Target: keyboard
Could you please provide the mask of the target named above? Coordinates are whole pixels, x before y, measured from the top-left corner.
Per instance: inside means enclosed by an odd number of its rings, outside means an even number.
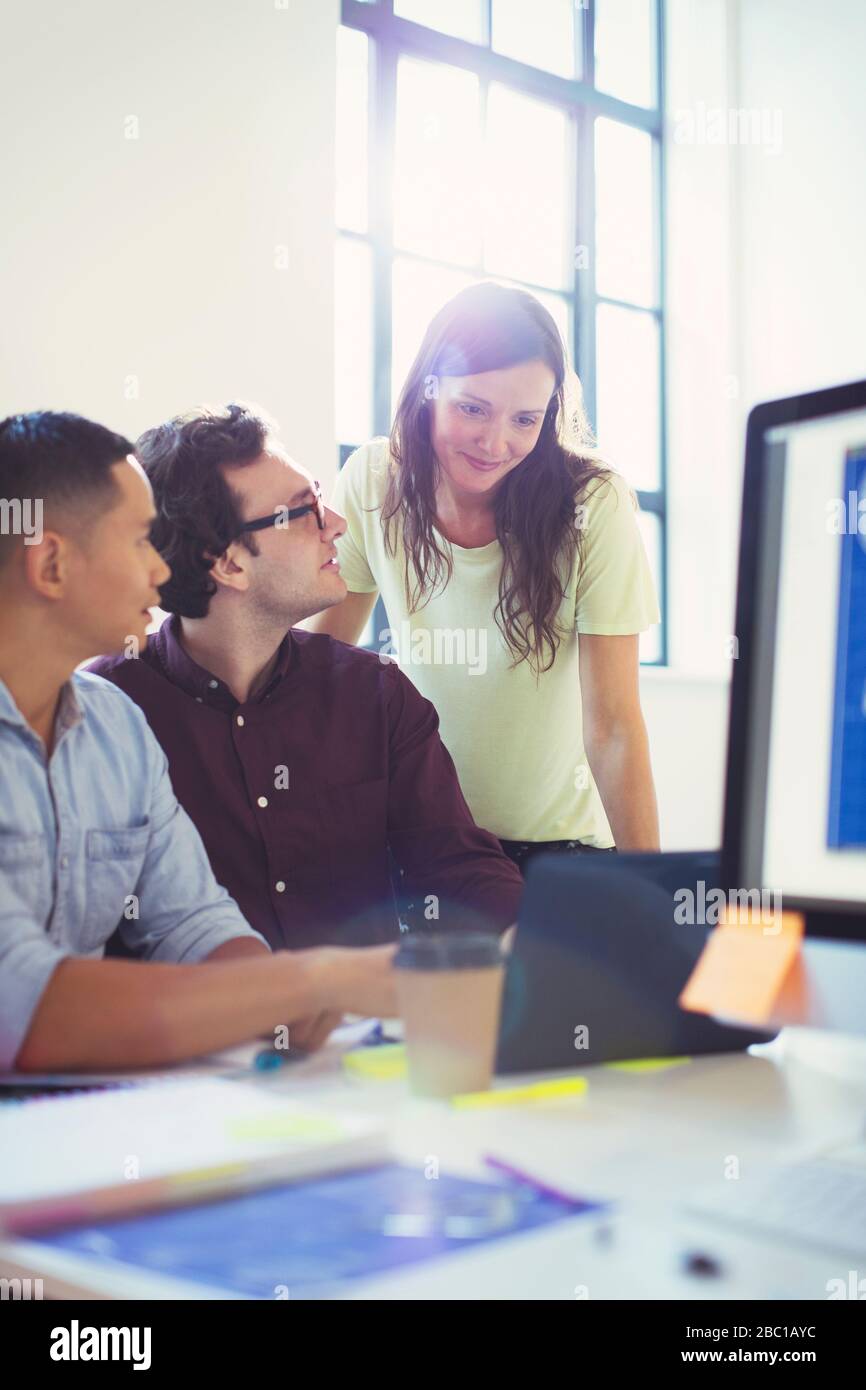
[[[758,1177],[723,1180],[695,1195],[685,1203],[687,1212],[738,1227],[757,1237],[810,1246],[866,1257],[866,1144],[860,1142],[818,1157],[793,1163],[773,1165]]]

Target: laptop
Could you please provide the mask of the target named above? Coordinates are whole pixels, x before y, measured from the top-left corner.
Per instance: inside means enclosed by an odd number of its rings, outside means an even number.
[[[498,1073],[581,1067],[614,1060],[730,1052],[771,1041],[777,1032],[728,1026],[706,1016],[682,1010],[676,1002],[714,925],[683,922],[682,902],[703,903],[712,888],[720,887],[719,856],[710,852],[590,856],[561,854],[539,855],[529,867],[514,948],[507,968],[497,1060]]]

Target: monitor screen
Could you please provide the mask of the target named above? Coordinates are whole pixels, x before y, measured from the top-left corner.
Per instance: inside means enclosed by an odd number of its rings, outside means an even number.
[[[745,602],[750,604],[749,629],[738,731],[732,723],[731,757],[743,758],[741,792],[736,818],[740,849],[734,860],[741,885],[772,888],[784,905],[866,911],[866,407],[767,425],[751,446],[760,462],[760,475],[747,465],[737,631]],[[746,522],[750,505],[758,513]],[[742,588],[751,582],[752,598]]]

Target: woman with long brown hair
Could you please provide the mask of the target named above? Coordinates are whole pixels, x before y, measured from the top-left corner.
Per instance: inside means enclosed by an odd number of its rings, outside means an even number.
[[[658,849],[658,823],[647,736],[639,701],[638,634],[659,620],[656,599],[637,519],[637,499],[622,477],[603,465],[593,451],[582,408],[569,400],[570,375],[561,338],[551,315],[530,293],[483,282],[461,291],[432,319],[400,395],[390,439],[375,439],[351,455],[337,480],[333,506],[347,517],[347,531],[337,542],[348,597],[309,623],[316,630],[356,643],[381,592],[391,628],[378,635],[382,656],[396,654],[405,672],[438,709],[442,732],[476,822],[499,836],[507,852],[521,865],[537,849]]]

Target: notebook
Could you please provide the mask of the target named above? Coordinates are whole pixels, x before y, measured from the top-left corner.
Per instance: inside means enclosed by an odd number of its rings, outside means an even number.
[[[231,1191],[376,1164],[390,1156],[383,1124],[365,1115],[299,1102],[244,1081],[216,1078],[190,1078],[86,1094],[36,1099],[0,1109],[0,1228],[8,1235],[153,1208],[201,1201]]]

